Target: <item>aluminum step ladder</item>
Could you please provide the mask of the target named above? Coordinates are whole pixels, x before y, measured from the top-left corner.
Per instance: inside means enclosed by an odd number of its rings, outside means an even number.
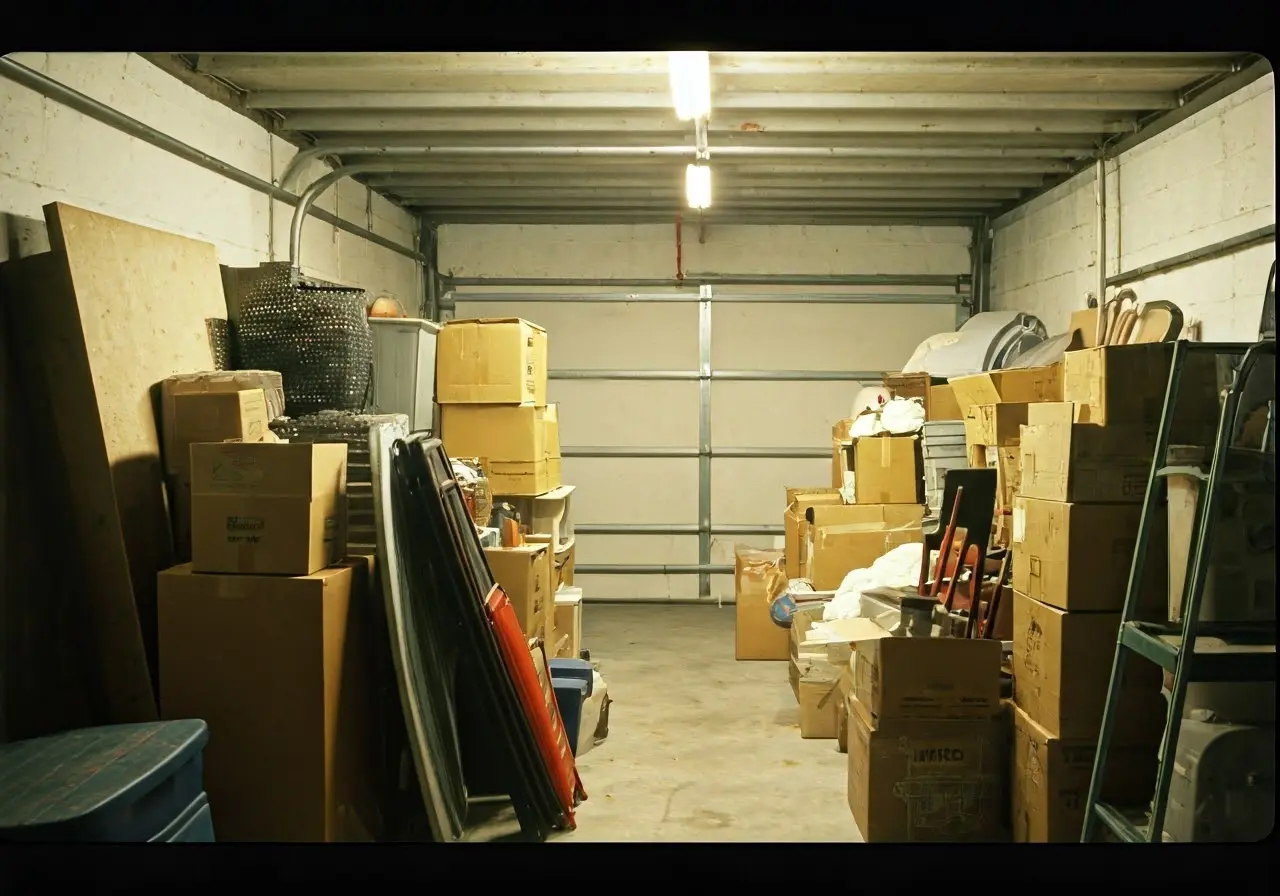
[[[1188,683],[1197,682],[1255,682],[1276,681],[1275,623],[1200,622],[1199,615],[1207,574],[1220,488],[1227,478],[1237,479],[1233,448],[1241,422],[1241,396],[1265,387],[1269,407],[1274,407],[1274,339],[1253,344],[1176,342],[1127,588],[1106,704],[1085,809],[1081,842],[1095,842],[1103,826],[1123,842],[1161,842]],[[1130,654],[1158,665],[1173,675],[1153,800],[1147,813],[1101,802],[1109,746],[1122,697],[1125,663]],[[1149,539],[1156,514],[1164,512],[1166,478],[1173,475],[1192,476],[1204,482],[1193,524],[1187,574],[1183,588],[1180,623],[1139,621],[1138,603]],[[1230,361],[1243,356],[1226,392],[1208,474],[1198,467],[1170,467],[1166,459],[1185,367],[1192,354],[1207,354]],[[1257,451],[1242,477],[1274,492],[1275,474],[1274,453]]]

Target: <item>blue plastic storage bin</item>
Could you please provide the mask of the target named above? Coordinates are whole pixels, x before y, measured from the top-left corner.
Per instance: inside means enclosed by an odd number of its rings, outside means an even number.
[[[572,679],[583,681],[586,685],[586,696],[591,696],[593,689],[593,669],[592,664],[582,659],[561,658],[549,660],[551,674],[553,678]]]
[[[97,727],[0,746],[0,842],[213,842],[213,826],[202,779],[202,751],[209,737],[206,723],[200,720],[179,721]]]
[[[588,685],[577,678],[552,678],[552,685],[562,720],[572,753],[576,756],[578,743],[578,737],[581,724],[583,705],[588,694]]]

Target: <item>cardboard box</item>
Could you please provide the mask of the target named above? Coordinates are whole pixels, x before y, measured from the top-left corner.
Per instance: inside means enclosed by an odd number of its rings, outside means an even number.
[[[233,391],[202,393],[186,393],[172,396],[173,424],[172,439],[178,456],[173,459],[171,475],[186,475],[190,467],[190,444],[198,443],[235,441],[250,442],[277,441],[269,428],[270,416],[265,393],[261,388]]]
[[[187,470],[189,465],[189,451],[186,445],[179,445],[175,432],[175,400],[180,395],[214,394],[262,388],[267,406],[268,423],[286,412],[281,374],[273,371],[238,371],[213,371],[179,375],[168,378],[160,383],[161,400],[160,421],[162,448],[166,473],[173,475]]]
[[[923,506],[910,504],[870,505],[857,504],[853,505],[819,505],[811,507],[805,514],[812,518],[809,530],[807,571],[815,591],[835,590],[851,570],[868,567],[887,552],[903,544],[922,542],[921,522],[923,517]]]
[[[980,842],[1008,840],[1004,823],[1008,805],[1008,718],[1002,706],[988,718],[969,720],[873,720],[867,708],[855,695],[848,707],[848,801],[853,817],[866,842]]]
[[[189,564],[173,568],[158,575],[158,626],[160,702],[165,719],[203,718],[211,734],[204,752],[204,781],[221,841],[315,842],[375,839],[379,835],[377,807],[371,797],[377,747],[373,739],[377,686],[368,673],[374,663],[369,617],[368,559],[356,559],[305,577],[193,574]]]
[[[1014,501],[1012,517],[1013,560],[1012,587],[1035,600],[1068,611],[1119,612],[1123,606],[1141,513],[1141,505],[1129,504],[1092,505],[1063,503],[1020,497]],[[1160,513],[1154,520],[1142,584],[1142,607],[1159,613],[1165,609],[1168,577],[1166,515]]]
[[[961,412],[967,417],[971,406],[1004,403],[1028,403],[1063,400],[1062,367],[1061,363],[1043,367],[993,371],[948,380]]]
[[[1022,425],[1026,425],[1029,404],[1024,402],[981,405],[971,405],[964,420],[965,426],[966,447],[999,448],[1016,448],[1020,443]]]
[[[838,488],[793,488],[786,489],[786,509],[784,513],[784,553],[786,572],[789,579],[807,578],[808,558],[808,524],[805,513],[809,507],[823,505],[842,505],[843,501]]]
[[[739,548],[735,553],[735,657],[739,660],[785,660],[789,659],[788,630],[774,624],[770,614],[772,600],[785,589],[787,583],[782,551]]]
[[[948,383],[941,385],[934,385],[929,388],[929,398],[926,404],[926,421],[933,422],[955,420],[963,420],[964,416],[952,388]]]
[[[544,544],[528,544],[512,548],[485,548],[484,552],[495,581],[502,586],[519,620],[525,637],[545,638],[548,625],[554,625],[554,593],[550,585],[552,566],[548,561],[549,546]]]
[[[1143,426],[1112,425],[1107,427],[1073,423],[1074,407],[1070,402],[1052,402],[1029,405],[1028,423],[1022,430],[1020,449],[1021,479],[1020,494],[1025,497],[1072,503],[1139,503],[1144,499],[1154,451],[1154,436]]]
[[[852,469],[852,458],[847,454],[852,445],[849,434],[854,421],[851,417],[839,421],[833,425],[832,434],[832,473],[831,486],[836,489],[842,488],[844,484],[844,473]]]
[[[841,753],[848,753],[848,746],[849,715],[851,710],[852,693],[846,688],[842,687],[839,701],[837,705],[837,751]]]
[[[441,408],[442,441],[449,457],[479,457],[485,469],[492,494],[496,496],[534,496],[546,493],[560,486],[561,449],[559,442],[557,406],[530,407],[489,405],[446,405]]]
[[[1120,617],[1118,613],[1069,613],[1034,600],[1014,590],[1013,653],[1014,694],[1017,705],[1056,738],[1096,739],[1101,725],[1116,646]],[[1113,735],[1114,743],[1159,743],[1163,731],[1165,702],[1161,693],[1162,669],[1144,660],[1126,663],[1124,696]]]
[[[1135,345],[1107,346],[1067,352],[1064,357],[1063,400],[1075,403],[1075,422],[1100,425],[1140,425],[1153,429],[1160,424],[1173,354],[1174,342]],[[1184,368],[1171,438],[1175,444],[1212,445],[1220,413],[1216,360],[1210,355],[1190,355]]]
[[[1027,843],[1079,843],[1083,828],[1084,814],[1097,744],[1096,739],[1063,740],[1054,736],[1019,708],[1015,708],[1010,792],[1014,842]],[[1119,805],[1138,805],[1149,801],[1154,790],[1158,763],[1158,750],[1148,745],[1115,745],[1109,751],[1102,800]]]
[[[885,435],[856,439],[853,445],[853,462],[855,502],[859,504],[922,504],[923,484],[920,459],[920,444],[917,436],[889,436]]]
[[[345,551],[346,444],[319,443],[206,443],[191,445],[192,521],[192,564],[196,572],[292,575],[308,575],[341,559]]]
[[[436,400],[438,404],[503,404],[541,407],[547,404],[547,332],[538,325],[516,318],[450,320],[441,329],[437,339]]]
[[[878,724],[887,719],[967,719],[992,717],[999,709],[1001,644],[993,640],[882,637],[878,639],[859,642],[854,657],[855,669],[853,692]]]

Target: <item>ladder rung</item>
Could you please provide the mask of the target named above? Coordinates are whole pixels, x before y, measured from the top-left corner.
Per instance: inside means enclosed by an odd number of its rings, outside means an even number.
[[[1094,805],[1094,813],[1105,826],[1122,841],[1128,843],[1142,843],[1147,842],[1145,824],[1140,826],[1131,821],[1126,817],[1127,813],[1117,809],[1106,803],[1099,802]]]
[[[1182,465],[1174,465],[1161,467],[1156,470],[1156,477],[1186,476],[1197,479],[1201,481],[1207,482],[1210,474],[1199,467]]]
[[[1259,625],[1205,624],[1200,627],[1187,680],[1197,682],[1225,682],[1274,681],[1276,677],[1275,625]],[[1134,622],[1127,622],[1122,626],[1120,641],[1122,645],[1171,672],[1175,670],[1182,642],[1181,626]]]

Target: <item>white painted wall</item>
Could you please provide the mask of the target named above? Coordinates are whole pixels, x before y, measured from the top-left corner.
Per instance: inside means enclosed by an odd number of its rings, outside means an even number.
[[[1107,274],[1111,276],[1275,223],[1275,109],[1274,74],[1269,74],[1107,164],[1108,229]],[[1096,179],[1090,170],[994,222],[995,232],[991,270],[992,308],[1025,310],[1041,317],[1052,334],[1065,331],[1071,311],[1085,307],[1085,295],[1096,289]],[[1256,338],[1268,268],[1275,257],[1274,242],[1131,283],[1140,300],[1168,300],[1178,305],[1188,317],[1202,321],[1202,339],[1213,341],[1247,341]]]
[[[222,264],[245,266],[288,258],[288,235],[292,208],[79,114],[0,77],[0,213],[43,222],[42,206],[56,200],[215,244]],[[210,99],[133,53],[14,53],[9,57],[202,151],[269,182],[279,175],[297,149],[238,113]],[[302,267],[307,274],[392,295],[416,307],[420,290],[416,262],[310,217],[303,226]],[[415,218],[376,195],[349,180],[324,194],[319,206],[405,246],[413,246]],[[42,227],[12,235],[23,255],[48,249]],[[0,234],[0,261],[8,256],[10,235]],[[309,181],[326,170],[318,163],[307,172]]]
[[[767,370],[898,370],[923,338],[955,327],[954,306],[712,304],[712,369]],[[685,273],[758,274],[968,274],[970,232],[963,228],[883,227],[714,226],[700,245],[695,227],[684,229],[683,261]],[[666,278],[676,276],[675,224],[622,226],[445,225],[438,232],[439,270],[457,276],[549,278]],[[457,317],[522,316],[547,328],[551,369],[698,369],[697,305],[554,303],[555,290],[540,302],[458,303]],[[618,446],[697,447],[699,390],[696,382],[552,380],[548,396],[559,404],[562,445],[578,447]],[[711,389],[713,447],[829,448],[831,424],[847,415],[858,386],[853,383],[719,381]],[[572,517],[578,523],[697,523],[697,459],[568,459],[564,462],[564,480],[577,486]],[[712,524],[781,524],[784,487],[830,484],[830,459],[719,459],[712,462]],[[697,536],[578,536],[578,564],[695,564],[698,560]],[[579,576],[588,598],[696,599],[697,576],[598,576]],[[716,538],[711,562],[732,565],[734,539]],[[732,599],[732,576],[714,576],[713,598]],[[725,287],[716,292],[806,292],[801,289]],[[925,293],[931,289],[857,287],[845,291]],[[740,543],[768,546],[771,537],[738,539]],[[835,287],[806,291],[837,292]]]

